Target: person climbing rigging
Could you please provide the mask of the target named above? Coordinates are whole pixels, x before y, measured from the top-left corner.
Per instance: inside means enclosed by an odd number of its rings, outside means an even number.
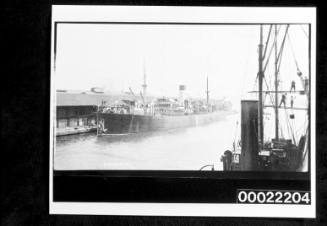
[[[308,91],[309,89],[309,80],[306,76],[304,79],[304,87],[305,91]]]
[[[291,108],[293,108],[294,102],[294,98],[295,97],[291,96],[290,104]]]
[[[291,87],[290,91],[294,90],[295,93],[296,88],[295,87],[295,83],[294,79],[291,83]]]
[[[279,107],[283,104],[285,108],[286,104],[286,94],[283,94],[281,100]]]

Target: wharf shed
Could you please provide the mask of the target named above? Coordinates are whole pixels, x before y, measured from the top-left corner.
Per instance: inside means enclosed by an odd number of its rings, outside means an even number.
[[[61,92],[56,92],[56,113],[57,128],[75,127],[96,126],[96,116],[97,106],[103,104],[103,103],[110,104],[117,100],[117,96],[107,95],[109,94],[85,93]]]

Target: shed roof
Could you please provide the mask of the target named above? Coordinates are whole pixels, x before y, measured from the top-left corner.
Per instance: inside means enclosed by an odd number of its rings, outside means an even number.
[[[133,97],[132,95],[124,94],[112,94],[104,93],[76,92],[56,92],[56,105],[59,106],[94,106],[101,105],[101,101],[106,101],[107,104],[114,104],[116,100],[117,101],[120,101],[124,99],[133,101],[136,97],[136,100],[141,101],[141,97],[139,96]],[[226,102],[227,101],[221,100],[217,100],[211,99],[211,103],[213,104],[220,105]],[[147,98],[146,96],[146,101],[151,101],[156,98],[154,97],[148,96]]]
[[[65,93],[57,92],[56,97],[56,105],[59,106],[95,106],[100,105],[102,101],[106,101],[107,104],[111,104],[115,102],[116,100],[125,99],[132,99],[132,97],[123,95],[118,95],[100,94],[96,94],[84,93],[86,94],[78,93]]]

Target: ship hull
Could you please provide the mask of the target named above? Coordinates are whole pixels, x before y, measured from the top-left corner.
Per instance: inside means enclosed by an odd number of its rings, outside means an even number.
[[[99,122],[103,123],[102,124],[100,134],[124,134],[145,132],[166,130],[184,128],[198,126],[208,124],[215,121],[219,121],[228,112],[216,112],[212,113],[194,114],[189,115],[167,116],[159,115],[151,116],[143,115],[121,114],[99,113],[98,116]]]

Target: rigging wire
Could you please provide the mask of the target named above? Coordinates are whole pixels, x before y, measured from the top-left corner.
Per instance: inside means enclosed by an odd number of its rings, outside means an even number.
[[[277,69],[277,74],[279,74],[281,64],[282,60],[283,52],[285,44],[286,34],[287,36],[288,32],[289,24],[286,28],[284,36],[280,49],[277,59],[278,64]],[[285,108],[286,120],[287,129],[290,136],[292,134],[294,142],[295,142],[294,134],[290,124],[289,120],[287,116],[287,112]],[[280,128],[282,136],[283,136],[281,127],[280,120],[278,124],[280,125],[279,129]]]
[[[294,120],[290,120],[288,117],[288,119],[290,123],[290,125],[292,129],[292,135],[294,140],[294,144],[296,144],[295,136],[296,137],[297,137],[296,134],[295,129],[295,125]],[[291,109],[292,115],[294,115],[294,111],[292,110]]]
[[[288,122],[287,117],[287,113],[285,108],[285,112],[284,110],[286,118],[286,124],[288,132],[288,135],[291,136],[291,135]]]
[[[306,36],[308,39],[309,37],[307,33],[304,29],[300,23],[300,26],[302,30]]]
[[[290,121],[288,117],[288,113],[286,109],[285,110],[285,114],[287,126],[288,131],[290,136],[292,137],[294,144],[296,144],[296,142],[293,129],[291,125]]]
[[[285,138],[283,131],[280,126],[279,128],[281,137],[284,138]]]
[[[269,62],[270,57],[273,49],[274,45],[272,45],[269,51],[267,60],[264,66],[263,71],[264,73],[266,69]]]
[[[265,41],[265,46],[264,53],[262,57],[262,62],[265,59],[267,50],[269,43],[270,38],[272,29],[272,25],[270,25],[269,31],[266,42]],[[270,56],[273,48],[272,49],[273,45],[272,45],[271,49],[269,51],[268,58],[267,62],[265,66],[266,67],[269,61]],[[256,77],[255,83],[253,89],[254,89],[258,79],[258,74]],[[264,67],[263,74],[265,70],[265,69]],[[279,28],[278,30],[277,34],[279,32]]]
[[[279,51],[277,58],[277,61],[281,61],[279,60],[280,58],[280,56],[282,52],[286,38],[286,37],[288,33],[289,26],[288,24],[285,30],[285,33],[283,39],[280,49],[280,53]]]
[[[269,93],[271,103],[273,104],[271,105],[275,105],[275,102],[273,96],[272,95],[274,94]],[[269,87],[267,83],[266,78],[264,78],[266,86],[267,86],[267,90],[269,91]],[[280,120],[278,123],[280,130],[282,127],[281,121]],[[281,132],[281,137],[285,137],[284,136],[282,133],[282,129],[281,131],[280,134]]]
[[[265,45],[265,49],[264,52],[262,59],[263,61],[265,59],[266,53],[270,38],[270,36],[272,28],[273,25],[270,25],[269,31]]]
[[[272,25],[270,25],[269,33],[267,39],[265,49],[263,60],[265,58],[270,38],[271,35]],[[271,45],[271,47],[268,55],[268,59],[267,59],[264,71],[265,71],[266,68],[269,62],[269,61],[274,45]],[[269,91],[269,87],[268,83],[266,79],[266,76],[264,76],[264,79],[267,91]],[[270,98],[271,103],[273,104],[273,100],[272,95],[271,93],[266,93],[266,95],[268,94]],[[281,26],[280,25],[278,30],[277,34],[278,33]],[[269,76],[267,77],[270,78]],[[269,73],[267,74],[269,75]]]
[[[269,66],[269,60],[271,56],[272,51],[274,47],[274,45],[272,45],[268,55],[268,58],[265,65],[265,69],[269,70],[268,64]],[[269,85],[266,78],[268,78],[271,84],[271,76],[269,76],[270,73],[267,73],[268,75],[264,77],[265,84],[267,88],[267,91],[271,90],[270,89],[270,85],[272,84]],[[277,102],[276,104],[272,93],[269,92],[265,94],[267,95],[268,94],[270,98],[270,101],[272,105],[278,104]],[[281,47],[279,54],[279,57],[281,57],[281,53],[283,52],[283,48],[285,41],[285,35],[284,36],[284,40]],[[279,120],[278,125],[279,123],[279,128],[281,128],[281,124]],[[285,31],[285,34],[287,33],[288,27],[287,27]],[[281,27],[281,25],[278,30],[279,33]],[[282,136],[283,138],[283,133]],[[274,42],[275,44],[275,41]]]
[[[307,126],[305,134],[306,140],[306,141],[304,145],[304,152],[302,156],[303,156],[302,159],[302,163],[306,157],[307,154],[309,149],[307,146],[308,144],[308,134],[309,130]]]
[[[270,57],[273,49],[274,49],[274,45],[272,45],[269,51],[267,60],[264,66],[263,71],[264,73],[266,69],[269,62]],[[280,30],[282,25],[281,24],[277,30],[277,37],[278,35]]]
[[[287,25],[284,36],[280,49],[277,59],[278,65],[277,73],[278,75],[281,63],[282,54],[284,49],[286,37],[288,33],[289,25]]]
[[[297,61],[295,55],[291,40],[289,34],[287,36],[289,42],[292,55],[296,66],[298,73],[300,70],[300,69]]]
[[[275,105],[273,98],[272,94],[273,95],[274,94],[268,93],[269,96],[271,101],[272,105]],[[265,83],[267,88],[267,91],[269,91],[269,86],[268,86],[266,78],[264,78]]]
[[[301,126],[299,126],[299,129],[298,127],[295,133],[298,134],[301,132],[302,135],[303,131],[302,130],[306,131],[305,130],[305,129],[307,126],[306,127],[307,123],[307,119],[305,116],[305,119]]]
[[[300,132],[298,131],[302,131],[305,127],[307,123],[307,119],[305,119],[303,124],[295,131],[295,122],[291,122],[287,116],[286,114],[286,116],[287,122],[291,132],[294,143],[295,144],[296,144],[295,135],[296,133],[296,135]],[[287,37],[289,44],[292,55],[296,68],[298,72],[301,72],[299,65],[296,58],[294,50],[290,36],[289,32],[288,34],[287,32]],[[286,113],[286,108],[285,111]],[[279,66],[280,68],[280,65]],[[278,69],[279,71],[279,68]],[[292,112],[293,114],[293,111]]]
[[[291,121],[290,123],[289,117],[287,120],[289,121],[290,129],[291,131],[294,144],[297,145],[297,141],[296,141],[294,133],[294,128],[293,130],[294,126],[293,128]]]
[[[255,88],[257,84],[258,80],[258,76],[257,75],[255,82],[254,82],[252,90],[255,90]]]
[[[297,70],[300,71],[298,63],[295,56],[293,46],[292,46],[289,33],[288,34],[289,25],[287,25],[281,46],[278,54],[277,61],[278,62],[277,73],[279,73],[283,56],[286,38],[287,38],[290,44],[293,58],[296,66]],[[291,121],[288,117],[288,112],[285,108],[286,124],[289,136],[292,137],[294,144],[296,144],[295,135],[295,130],[294,121]],[[266,84],[267,90],[268,92],[271,86],[271,79],[270,73],[267,73],[268,76],[264,76],[265,86]],[[271,47],[268,54],[268,57],[265,63],[264,70],[264,72],[268,68],[269,61],[273,48],[274,47]],[[271,102],[274,105],[279,103],[274,103],[274,100],[271,93],[267,92],[264,98],[265,102],[268,94]],[[266,52],[268,48],[270,36],[270,30],[268,35],[266,43],[264,56],[266,57]],[[280,133],[282,138],[284,138],[282,127],[280,125]],[[306,120],[301,127],[303,128],[297,129],[296,134],[300,130],[302,130],[306,123]],[[254,86],[257,84],[258,77],[257,75]],[[270,83],[268,85],[267,79],[268,79]],[[281,25],[278,30],[279,31],[281,27]],[[280,124],[282,122],[279,122],[279,126]]]

